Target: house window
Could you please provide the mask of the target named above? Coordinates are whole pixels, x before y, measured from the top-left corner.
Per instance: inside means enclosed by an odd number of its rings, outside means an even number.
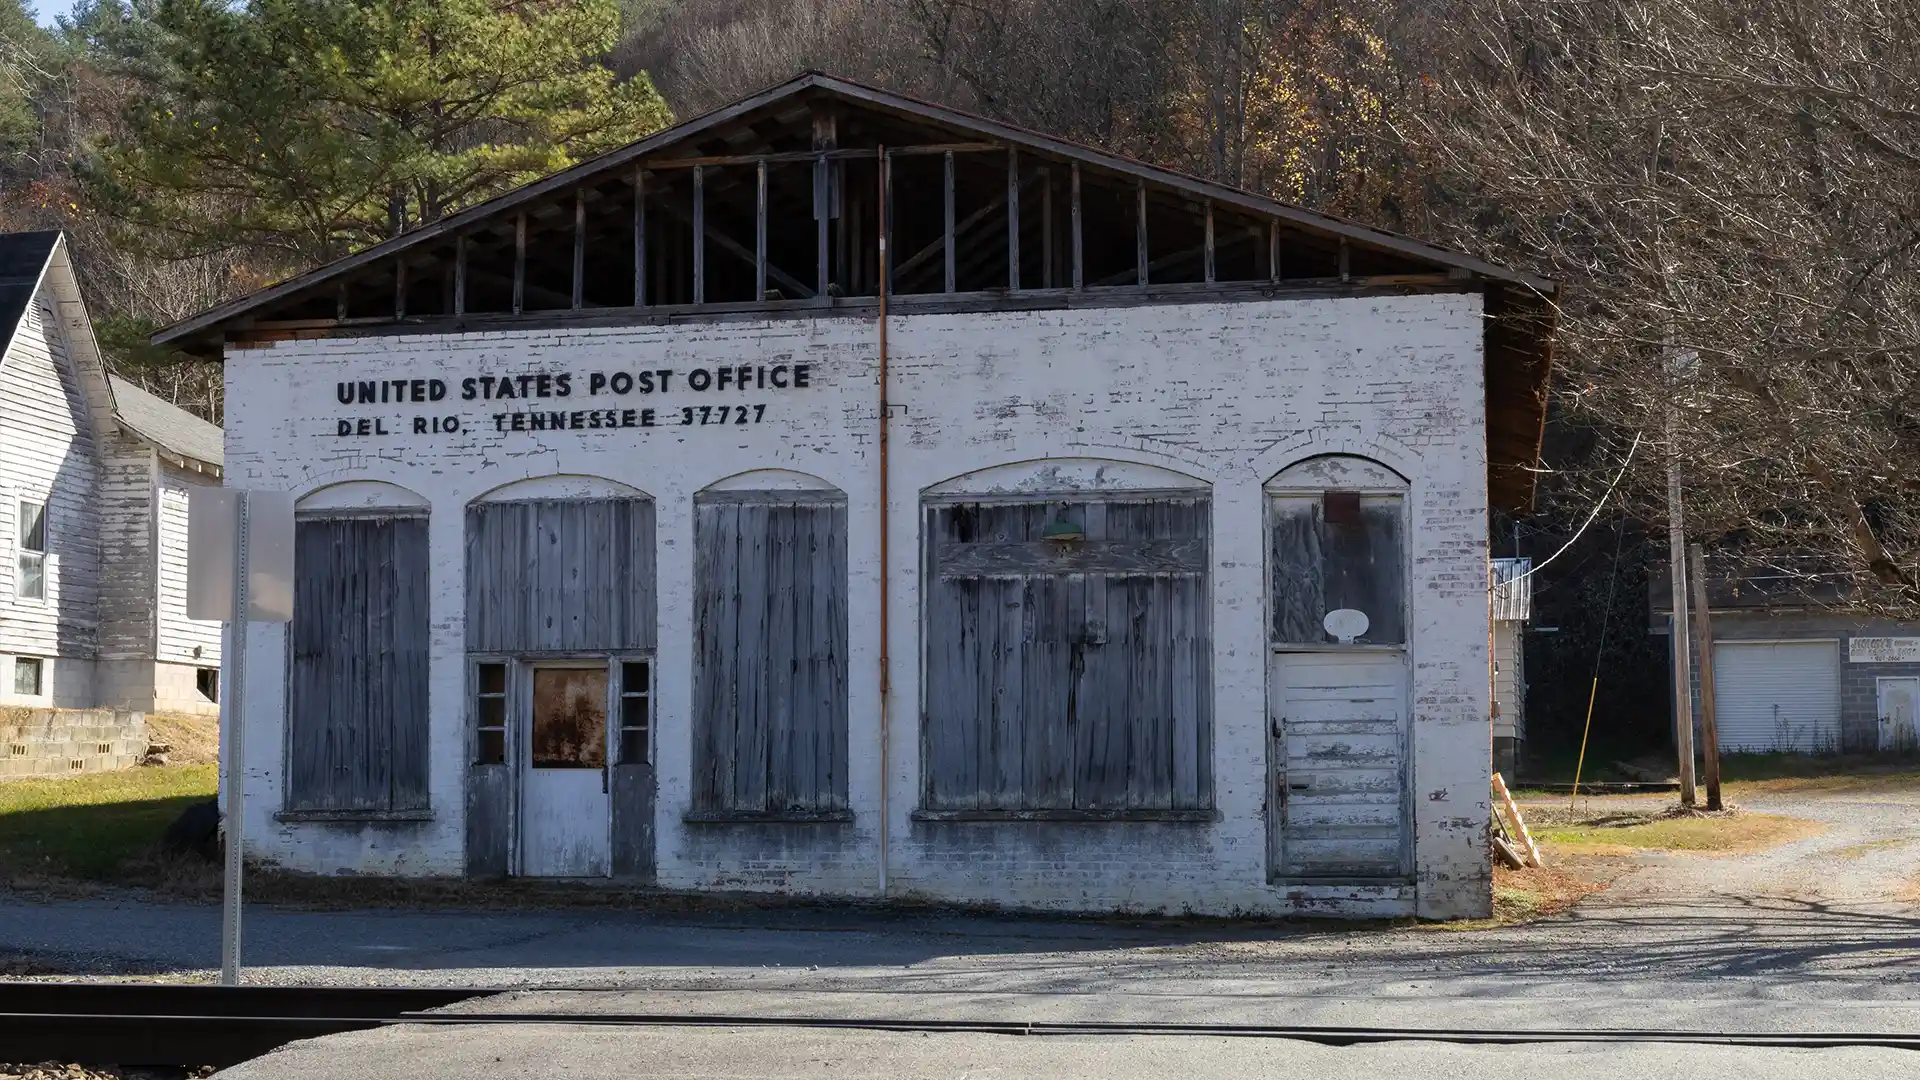
[[[196,689],[201,696],[210,702],[218,703],[219,699],[218,688],[220,672],[218,668],[202,667],[196,669]]]
[[[619,763],[626,765],[648,764],[650,757],[650,663],[643,661],[621,663],[619,726]]]
[[[19,696],[38,697],[43,694],[44,677],[43,660],[36,658],[19,657],[14,660],[14,693]]]
[[[18,570],[16,590],[19,597],[26,599],[45,599],[45,564],[47,548],[45,506],[43,502],[21,500],[18,505]]]
[[[505,763],[507,696],[506,664],[494,662],[478,664],[476,669],[475,750],[475,763],[482,765],[497,765]]]

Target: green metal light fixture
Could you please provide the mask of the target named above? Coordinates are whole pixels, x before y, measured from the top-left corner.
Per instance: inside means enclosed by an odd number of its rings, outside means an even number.
[[[1043,526],[1040,538],[1044,541],[1065,545],[1081,542],[1085,539],[1085,533],[1081,526],[1066,519],[1063,514],[1058,514]]]

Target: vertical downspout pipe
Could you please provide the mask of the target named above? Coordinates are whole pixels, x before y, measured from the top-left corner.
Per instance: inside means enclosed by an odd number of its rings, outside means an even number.
[[[878,455],[879,475],[879,693],[880,782],[879,787],[879,896],[888,896],[890,732],[891,671],[890,656],[890,577],[889,544],[890,520],[888,361],[888,298],[890,283],[888,240],[888,192],[891,159],[883,145],[878,148],[878,188],[878,363],[879,419]]]

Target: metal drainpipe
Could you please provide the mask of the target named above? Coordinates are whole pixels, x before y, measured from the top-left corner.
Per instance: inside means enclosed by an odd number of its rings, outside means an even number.
[[[888,362],[888,318],[889,270],[887,201],[890,158],[883,145],[878,148],[878,278],[879,492],[879,573],[880,695],[879,718],[880,761],[879,810],[879,894],[884,899],[888,894],[890,731],[889,725],[891,700],[889,539],[890,523]]]

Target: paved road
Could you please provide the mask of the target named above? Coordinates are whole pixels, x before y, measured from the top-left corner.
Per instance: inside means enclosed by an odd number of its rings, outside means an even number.
[[[1620,1047],[1561,1044],[1490,1048],[1412,1042],[1340,1049],[1282,1040],[1193,1037],[1028,1037],[946,1033],[930,1035],[784,1029],[590,1029],[556,1026],[533,1030],[461,1029],[432,1033],[409,1029],[347,1035],[297,1045],[219,1074],[231,1080],[495,1080],[608,1077],[690,1080],[917,1080],[923,1078],[986,1080],[1142,1080],[1180,1077],[1184,1080],[1341,1080],[1355,1076],[1378,1080],[1587,1080],[1684,1076],[1691,1080],[1803,1080],[1810,1076],[1844,1077],[1848,1080],[1905,1080],[1916,1074],[1916,1051],[1870,1049],[1802,1051],[1648,1044]]]
[[[1920,910],[1891,896],[1920,854],[1920,793],[1754,799],[1754,807],[1822,819],[1830,832],[1760,857],[1658,860],[1567,917],[1483,932],[1396,928],[1104,925],[1072,921],[788,911],[694,917],[599,911],[548,913],[253,912],[248,919],[250,979],[267,983],[488,985],[517,991],[463,1007],[483,1010],[1063,1020],[1124,1020],[1557,1029],[1597,1027],[1767,1031],[1783,1029],[1920,1032]],[[48,904],[0,897],[0,955],[21,954],[87,970],[202,978],[218,959],[216,909],[98,900]],[[402,1059],[409,1039],[470,1051],[464,1034],[380,1034],[326,1042],[357,1070]],[[654,1032],[557,1034],[552,1045],[590,1056],[612,1039],[652,1062],[677,1061]],[[1497,1076],[1525,1054],[1430,1050],[1431,1075]],[[892,1061],[915,1076],[914,1037],[863,1036],[857,1062]],[[991,1037],[951,1037],[956,1055],[999,1044]],[[1570,1070],[1596,1058],[1575,1048],[1552,1051]],[[1020,1043],[1032,1069],[1049,1067],[1045,1047]],[[1218,1060],[1269,1053],[1236,1041]],[[750,1041],[798,1048],[808,1041],[756,1034]],[[978,1076],[1006,1075],[991,1052]],[[795,1058],[785,1076],[822,1069]],[[674,1075],[745,1075],[723,1067]],[[497,1033],[474,1043],[513,1044],[516,1037]],[[1130,1039],[1147,1061],[1157,1043]],[[1214,1054],[1197,1043],[1168,1053]],[[460,1076],[454,1056],[437,1076]],[[367,1051],[391,1037],[395,1053]]]

